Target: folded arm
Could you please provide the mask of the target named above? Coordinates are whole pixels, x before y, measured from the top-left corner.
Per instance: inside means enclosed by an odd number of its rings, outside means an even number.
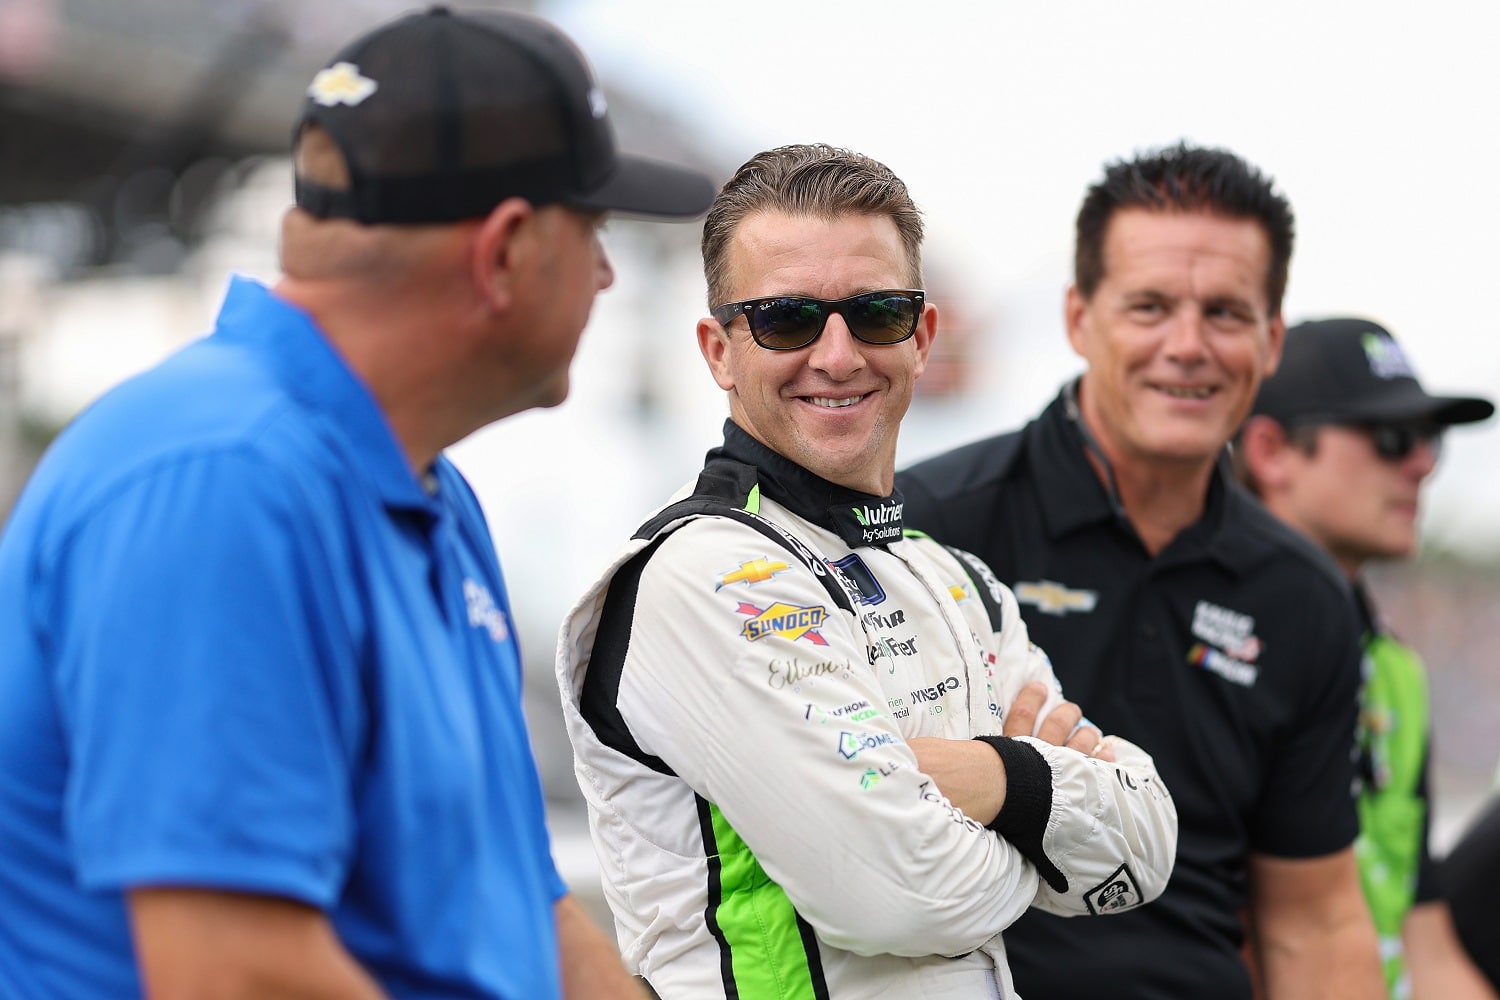
[[[990,587],[1000,610],[988,618],[995,657],[995,694],[1005,708],[1001,740],[986,736],[979,745],[939,745],[944,741],[917,741],[921,766],[956,803],[1008,839],[1036,866],[1042,878],[1035,906],[1063,916],[1121,912],[1155,899],[1165,888],[1175,862],[1178,823],[1175,805],[1148,753],[1121,737],[1103,735],[1076,704],[1066,701],[1047,655],[1031,643],[1013,594],[991,576]],[[1048,781],[1032,780],[1018,802],[1012,774],[1002,783],[994,778],[997,755],[1005,767],[1034,773],[1040,764]]]
[[[809,571],[780,572],[773,583],[710,589],[725,567],[760,557],[766,543],[753,536],[744,550],[743,529],[699,522],[672,534],[645,569],[633,614],[631,640],[617,696],[620,709],[641,749],[661,759],[707,803],[704,821],[722,855],[760,865],[805,920],[836,946],[862,954],[958,955],[979,947],[1025,912],[1036,892],[1037,874],[1016,849],[955,808],[920,769],[870,668],[866,638],[853,616],[837,606]]]
[[[1063,916],[1121,912],[1156,898],[1165,889],[1175,858],[1177,820],[1175,808],[1148,755],[1130,743],[1113,737],[1100,741],[1096,732],[1081,737],[1095,751],[1092,755],[1076,748],[1077,730],[1060,728],[1061,747],[1032,736],[961,740],[920,738],[910,741],[920,766],[957,807],[1014,842],[1043,876],[1035,906]],[[1038,756],[1048,771],[1050,787],[1044,804],[1033,795],[1007,803],[1010,786],[1006,766],[1025,765],[1027,754]],[[1045,832],[1035,835],[1043,827],[1026,813],[1046,808]],[[996,740],[1014,740],[1009,748]]]

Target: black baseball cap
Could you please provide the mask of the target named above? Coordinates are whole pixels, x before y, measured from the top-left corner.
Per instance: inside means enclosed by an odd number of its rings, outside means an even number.
[[[345,159],[351,179],[347,191],[296,178],[296,205],[316,216],[353,219],[361,223],[443,223],[484,216],[507,197],[518,196],[533,202],[651,217],[692,218],[705,213],[717,189],[707,175],[685,167],[618,153],[604,98],[581,52],[562,32],[537,17],[505,11],[461,12],[437,5],[384,24],[347,45],[314,77],[294,133],[294,147],[305,126],[315,123],[327,131]]]
[[[1388,421],[1428,420],[1441,425],[1464,424],[1488,419],[1495,411],[1494,403],[1480,397],[1432,396],[1422,388],[1404,352],[1387,329],[1365,318],[1335,318],[1301,323],[1287,330],[1282,359],[1276,373],[1262,383],[1252,413],[1270,416],[1285,425],[1313,423],[1366,423]]]

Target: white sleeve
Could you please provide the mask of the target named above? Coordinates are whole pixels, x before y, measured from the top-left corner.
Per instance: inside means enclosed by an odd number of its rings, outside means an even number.
[[[1016,848],[952,806],[923,773],[894,723],[868,662],[865,635],[851,614],[839,608],[809,569],[754,532],[724,519],[705,517],[672,533],[642,572],[618,701],[621,713],[641,749],[660,758],[719,813],[802,915],[829,943],[859,954],[958,955],[978,948],[1020,916],[1036,896],[1037,874]],[[755,584],[723,586],[723,577],[758,560],[780,567]]]
[[[1164,890],[1175,860],[1178,820],[1174,803],[1147,752],[1120,737],[1105,735],[1118,759],[1111,763],[1031,737],[1021,737],[1001,754],[1007,765],[1007,804],[992,826],[1036,864],[1042,880],[1034,905],[1060,915],[1102,914],[1126,910],[1153,900]],[[996,642],[1000,704],[1008,707],[1024,684],[1037,679],[1048,684],[1053,693],[1038,714],[1038,725],[1065,697],[1046,654],[1031,643],[1012,592],[1002,590],[1002,631],[992,633]]]

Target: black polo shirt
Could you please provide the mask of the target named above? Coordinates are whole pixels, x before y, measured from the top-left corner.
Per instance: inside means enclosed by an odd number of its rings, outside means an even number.
[[[1181,821],[1176,866],[1165,894],[1144,908],[1108,917],[1066,920],[1033,910],[1004,934],[1018,993],[1043,1000],[1211,997],[1232,1000],[1252,996],[1240,951],[1249,852],[1295,859],[1329,854],[1349,846],[1357,835],[1353,755],[1360,673],[1359,632],[1348,586],[1326,555],[1274,518],[1220,467],[1211,483],[1203,516],[1152,558],[1091,465],[1069,388],[1020,432],[980,441],[913,466],[899,475],[906,524],[981,556],[1016,593],[1032,638],[1050,657],[1066,692],[1104,732],[1122,735],[1149,751],[1176,803]]]

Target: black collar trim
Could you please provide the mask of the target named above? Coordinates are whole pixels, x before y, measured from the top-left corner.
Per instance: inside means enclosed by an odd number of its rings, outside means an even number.
[[[1032,455],[1041,495],[1048,498],[1043,514],[1049,536],[1054,538],[1102,522],[1111,522],[1135,536],[1119,501],[1112,470],[1101,452],[1097,452],[1109,474],[1109,483],[1103,483],[1086,456],[1098,448],[1081,416],[1077,401],[1078,379],[1065,385],[1056,398],[1024,432],[1032,440],[1027,452]],[[1221,454],[1209,483],[1203,515],[1187,528],[1157,558],[1165,563],[1195,558],[1194,553],[1203,553],[1238,572],[1264,556],[1263,548],[1243,533],[1245,513],[1241,510],[1226,448]]]
[[[786,507],[798,516],[836,533],[851,547],[882,545],[901,539],[903,533],[902,512],[904,502],[899,490],[883,497],[862,492],[827,481],[770,449],[730,420],[724,424],[724,445],[708,452],[707,463],[724,457],[756,468],[761,494]]]

